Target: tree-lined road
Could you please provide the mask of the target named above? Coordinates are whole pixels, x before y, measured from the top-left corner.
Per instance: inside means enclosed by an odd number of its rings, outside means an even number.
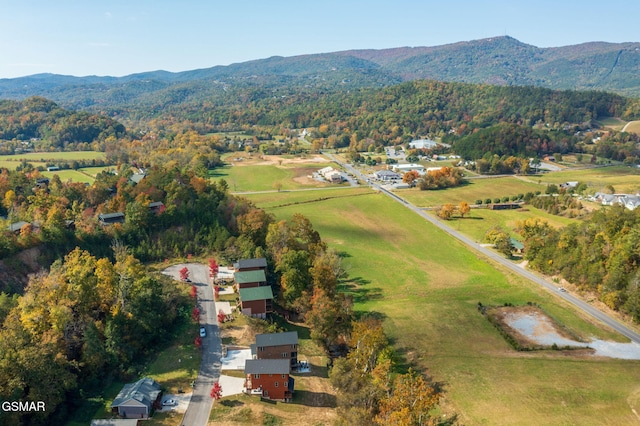
[[[462,242],[469,247],[484,255],[497,263],[506,267],[513,272],[522,276],[553,292],[558,296],[564,299],[594,318],[600,321],[619,333],[625,336],[636,343],[640,343],[640,334],[589,304],[578,298],[568,293],[559,291],[557,287],[540,276],[515,264],[494,251],[484,247],[462,234],[451,228],[441,221],[426,213],[422,209],[411,204],[397,195],[387,190],[381,186],[373,182],[369,182],[370,186],[400,203],[425,219],[446,233]],[[350,164],[340,162],[336,157],[331,154],[323,153],[329,158],[366,182],[368,178]]]
[[[200,310],[200,325],[205,327],[207,334],[202,340],[202,359],[196,382],[189,405],[183,418],[182,425],[187,426],[206,426],[209,421],[209,417],[213,402],[210,393],[214,383],[220,379],[222,347],[217,320],[217,316],[212,287],[209,283],[208,266],[197,264],[189,264],[185,265],[179,265],[179,269],[186,265],[190,273],[190,277],[193,283],[197,288],[197,297]]]

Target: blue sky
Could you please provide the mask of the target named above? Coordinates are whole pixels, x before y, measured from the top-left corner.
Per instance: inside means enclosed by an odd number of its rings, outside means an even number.
[[[69,75],[104,75],[119,76],[152,70],[182,71],[265,58],[276,55],[287,56],[355,49],[376,49],[407,46],[431,46],[503,35],[509,35],[525,43],[541,47],[563,46],[591,41],[622,42],[640,42],[637,19],[640,14],[640,1],[620,0],[599,1],[545,0],[532,1],[502,0],[485,2],[468,0],[366,0],[324,0],[320,1],[292,0],[127,0],[0,0],[0,79],[46,72]]]

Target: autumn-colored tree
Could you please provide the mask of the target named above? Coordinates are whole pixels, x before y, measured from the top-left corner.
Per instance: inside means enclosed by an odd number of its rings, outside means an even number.
[[[179,276],[181,281],[187,281],[189,278],[189,271],[187,267],[186,266],[179,270]]]
[[[219,266],[215,259],[214,258],[210,258],[208,262],[209,264],[209,273],[210,277],[216,278],[219,271]]]
[[[197,347],[195,348],[200,348],[202,345],[202,338],[199,336],[197,336],[194,340],[194,345]]]
[[[410,185],[411,185],[420,178],[420,174],[415,170],[410,170],[404,174],[402,180],[406,183]]]
[[[456,209],[455,205],[448,203],[440,207],[437,211],[438,216],[442,219],[446,220],[450,220],[456,210]]]
[[[210,393],[211,398],[215,400],[219,400],[222,396],[222,388],[219,382],[215,382]]]
[[[219,309],[217,317],[218,323],[224,323],[226,318],[226,315],[222,309]]]
[[[436,389],[427,382],[423,376],[411,369],[407,372],[409,373],[397,376],[393,383],[393,389],[390,395],[380,401],[379,409],[379,413],[374,419],[374,424],[385,425],[427,425],[432,424],[430,414],[439,402],[440,396]]]
[[[214,287],[214,300],[218,302],[220,290],[220,287],[216,285]]]
[[[192,284],[190,292],[190,297],[195,299],[197,296],[197,288],[194,284],[193,286]]]
[[[354,323],[349,345],[351,349],[348,355],[348,359],[352,361],[355,369],[364,374],[370,373],[375,368],[378,357],[388,345],[388,341],[383,329],[380,321],[371,317],[367,317]]]
[[[464,215],[470,212],[471,208],[467,202],[461,201],[458,206],[458,210],[462,218]]]
[[[199,308],[198,307],[194,307],[192,310],[192,318],[194,321],[198,321],[201,312]]]

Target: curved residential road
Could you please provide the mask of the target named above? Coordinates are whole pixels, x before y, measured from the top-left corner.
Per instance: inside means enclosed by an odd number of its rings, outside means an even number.
[[[636,343],[640,343],[640,335],[628,327],[580,299],[568,293],[559,291],[557,287],[540,276],[511,262],[499,254],[482,246],[464,235],[449,227],[440,221],[426,213],[421,209],[409,203],[405,200],[375,183],[371,182],[368,184],[376,190],[388,196],[416,213],[446,233],[450,235],[499,264],[555,293],[559,296],[580,309]],[[367,178],[350,164],[342,163],[334,156],[327,153],[323,153],[328,157],[366,182]]]
[[[202,341],[202,357],[200,367],[189,405],[185,413],[181,424],[185,426],[206,426],[209,422],[209,417],[213,402],[210,394],[213,384],[220,379],[222,347],[217,320],[217,316],[212,287],[209,283],[208,266],[197,264],[187,264],[192,282],[197,286],[198,305],[201,311],[200,324],[206,328],[207,336]]]

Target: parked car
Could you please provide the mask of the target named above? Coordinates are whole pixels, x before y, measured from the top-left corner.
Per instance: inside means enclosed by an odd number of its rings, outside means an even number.
[[[205,327],[200,327],[200,337],[206,337],[206,331]]]
[[[168,399],[162,402],[163,407],[164,406],[173,406],[177,405],[177,402],[174,400],[172,399]]]

